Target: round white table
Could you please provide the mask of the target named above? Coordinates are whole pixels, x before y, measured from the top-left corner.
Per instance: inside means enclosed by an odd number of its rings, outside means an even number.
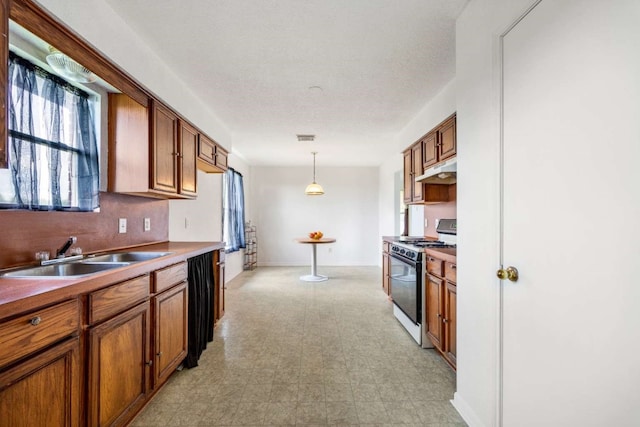
[[[337,242],[335,238],[323,238],[319,239],[303,238],[297,238],[296,241],[303,244],[310,244],[312,247],[311,275],[304,275],[300,277],[300,280],[311,282],[316,282],[329,280],[327,276],[317,274],[317,244],[324,244]]]

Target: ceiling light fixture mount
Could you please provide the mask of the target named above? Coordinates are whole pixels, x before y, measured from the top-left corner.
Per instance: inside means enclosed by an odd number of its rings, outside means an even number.
[[[52,46],[49,46],[50,53],[46,58],[47,62],[56,73],[65,79],[70,81],[82,83],[93,83],[97,78],[91,71]]]
[[[315,167],[315,157],[317,153],[318,152],[312,152],[313,156],[313,182],[306,187],[305,192],[306,195],[323,195],[324,191],[321,185],[317,183],[316,184]]]

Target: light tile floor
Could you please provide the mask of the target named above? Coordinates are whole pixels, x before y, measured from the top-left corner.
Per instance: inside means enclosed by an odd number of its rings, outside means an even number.
[[[323,267],[321,273],[329,275],[330,281],[315,283],[301,282],[299,276],[308,273],[308,268],[290,267],[260,267],[252,272],[244,272],[230,283],[226,292],[226,314],[215,330],[215,337],[203,354],[197,368],[177,372],[134,421],[133,426],[304,425],[377,425],[466,426],[449,401],[455,390],[455,374],[435,351],[422,349],[412,340],[393,316],[391,304],[381,290],[380,269],[375,267]]]

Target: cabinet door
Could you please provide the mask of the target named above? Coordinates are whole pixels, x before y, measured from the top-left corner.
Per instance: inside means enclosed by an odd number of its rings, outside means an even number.
[[[438,131],[439,138],[438,149],[438,160],[441,161],[456,155],[456,118],[454,116],[443,124]]]
[[[147,301],[89,330],[88,403],[88,425],[93,426],[118,426],[126,424],[129,420],[143,405],[147,397],[149,386],[149,369],[152,362],[149,352],[150,314],[149,302]]]
[[[439,147],[437,139],[438,133],[436,132],[431,132],[424,138],[423,143],[423,168],[425,169],[433,165],[438,162]]]
[[[151,126],[152,137],[151,181],[150,185],[153,190],[176,194],[178,193],[178,166],[177,157],[179,152],[178,148],[177,133],[178,120],[176,115],[170,110],[157,102],[153,102],[152,127]]]
[[[413,188],[412,202],[419,202],[423,200],[423,188],[424,184],[420,182],[415,182],[415,177],[421,175],[423,171],[422,154],[422,140],[414,145],[411,149],[412,153],[412,177],[411,177]]]
[[[390,261],[388,253],[383,253],[382,266],[382,287],[384,292],[388,295],[390,295],[390,286],[389,269],[389,265]]]
[[[217,146],[216,149],[216,158],[215,163],[217,167],[224,171],[226,171],[228,168],[227,160],[228,156],[226,151]]]
[[[412,154],[412,150],[408,149],[403,153],[404,159],[404,164],[403,187],[404,195],[403,199],[405,204],[412,202],[413,189]]]
[[[214,290],[213,294],[214,320],[214,324],[218,322],[224,315],[225,309],[225,253],[223,249],[214,252]]]
[[[188,338],[187,327],[188,294],[187,287],[187,281],[160,294],[154,298],[154,312],[155,340],[154,351],[155,355],[154,374],[154,388],[165,381],[185,358],[187,353],[187,342]]]
[[[456,332],[457,324],[457,314],[456,285],[449,282],[446,283],[445,298],[445,317],[444,321],[445,325],[445,343],[444,354],[454,367],[456,366],[457,344]]]
[[[109,106],[108,138],[108,192],[134,192],[143,193],[149,191],[149,111],[146,105],[142,105],[125,94],[110,93],[108,96]]]
[[[80,418],[80,399],[79,342],[78,338],[73,338],[0,374],[0,426],[23,427],[43,426],[52,427],[73,427],[81,425]]]
[[[427,322],[427,334],[434,346],[441,350],[442,350],[443,330],[443,317],[442,296],[443,280],[427,274],[426,298]]]
[[[196,163],[198,144],[198,133],[193,127],[180,120],[179,135],[179,193],[183,195],[195,197],[197,194],[197,176]]]

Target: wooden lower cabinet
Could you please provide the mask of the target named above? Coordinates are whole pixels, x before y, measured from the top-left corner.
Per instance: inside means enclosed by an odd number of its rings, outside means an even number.
[[[149,390],[150,369],[154,359],[150,355],[150,302],[146,301],[89,330],[88,405],[88,426],[116,426],[125,425],[130,419],[145,403]]]
[[[390,263],[390,257],[389,253],[390,249],[390,242],[383,242],[382,268],[382,288],[385,293],[389,296],[391,296]]]
[[[426,258],[427,268],[424,305],[426,309],[425,321],[427,330],[426,335],[434,346],[455,369],[457,361],[457,309],[456,264],[452,262],[446,262],[428,254]]]
[[[80,383],[79,340],[76,336],[54,346],[48,350],[0,373],[0,427],[73,427],[81,425],[80,418],[80,408],[81,394]]]
[[[166,381],[184,359],[187,353],[188,334],[187,329],[188,297],[187,282],[183,282],[177,286],[166,291],[153,298],[154,306],[154,350],[155,356],[153,386],[154,388]]]
[[[444,280],[428,275],[427,278],[426,294],[427,320],[427,334],[432,343],[438,350],[442,351],[443,331],[442,312],[443,314],[443,303],[442,294]]]
[[[214,323],[216,323],[224,316],[225,310],[225,253],[223,249],[214,252],[214,276],[215,280],[214,287]]]
[[[447,282],[445,288],[444,302],[445,308],[444,328],[445,332],[445,345],[443,352],[446,358],[455,366],[457,357],[457,339],[456,335],[457,325],[457,304],[456,285],[450,282]]]

